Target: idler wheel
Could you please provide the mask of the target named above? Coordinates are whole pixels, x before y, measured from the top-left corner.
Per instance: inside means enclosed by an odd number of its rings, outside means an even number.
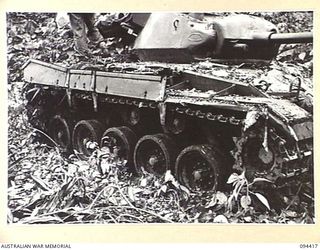
[[[66,152],[71,149],[71,145],[72,141],[70,127],[71,129],[71,124],[65,118],[60,115],[56,115],[50,120],[49,125],[49,134],[54,141],[61,147],[64,152]]]
[[[133,162],[133,153],[135,145],[137,141],[137,138],[135,133],[129,128],[125,126],[120,126],[122,127],[113,127],[106,130],[103,134],[101,141],[101,147],[108,147],[112,153],[116,154],[119,158],[123,160],[127,160],[127,164]]]
[[[98,143],[100,140],[102,135],[103,127],[101,123],[96,120],[80,120],[76,125],[73,131],[73,139],[72,137],[73,145],[74,149],[78,151],[79,155],[79,157],[83,160],[87,160],[94,150],[93,145],[94,142]]]
[[[193,145],[186,148],[181,152],[177,158],[175,166],[176,175],[180,183],[192,190],[216,190],[222,184],[223,180],[221,172],[223,165],[223,161],[222,157],[213,147],[209,145],[204,144],[202,145]]]
[[[168,170],[170,170],[174,163],[176,156],[176,146],[174,142],[168,135],[162,134],[157,134],[153,135],[148,135],[144,136],[138,141],[134,151],[134,163],[137,173],[141,172],[141,167],[148,172],[159,176],[164,174]]]

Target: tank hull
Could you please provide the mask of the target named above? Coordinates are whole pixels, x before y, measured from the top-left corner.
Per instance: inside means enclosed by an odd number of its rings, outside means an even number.
[[[191,189],[214,189],[221,188],[232,171],[242,171],[246,168],[252,177],[263,176],[273,181],[288,176],[293,173],[310,171],[311,165],[301,163],[312,160],[313,150],[313,122],[311,114],[290,101],[273,98],[253,85],[201,74],[187,70],[177,71],[167,65],[145,66],[144,70],[138,67],[134,70],[130,67],[130,72],[125,70],[109,72],[103,71],[69,69],[35,60],[30,60],[24,67],[24,77],[29,90],[34,89],[27,96],[29,112],[29,118],[35,126],[48,132],[52,119],[63,128],[63,133],[74,137],[69,144],[67,138],[63,145],[79,149],[81,154],[91,155],[85,148],[93,137],[99,144],[104,131],[112,131],[114,137],[122,139],[126,153],[127,160],[133,171],[138,172],[142,165],[151,172],[161,174],[168,170],[174,172],[180,182]],[[187,168],[181,165],[187,162],[192,162],[196,156],[194,165]],[[58,139],[71,137],[61,137],[61,131],[55,135]],[[81,136],[86,133],[91,135],[83,139]],[[197,162],[203,162],[203,167],[199,167]]]

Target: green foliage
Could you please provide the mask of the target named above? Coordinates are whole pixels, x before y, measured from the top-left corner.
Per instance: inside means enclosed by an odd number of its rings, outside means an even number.
[[[228,200],[228,207],[229,211],[232,211],[234,204],[234,202],[238,203],[240,202],[241,207],[246,210],[249,209],[251,204],[252,204],[250,195],[252,195],[256,196],[261,203],[269,210],[270,210],[270,206],[268,201],[262,194],[250,191],[250,187],[253,185],[258,182],[270,182],[269,180],[262,178],[255,178],[250,184],[248,181],[245,176],[245,169],[240,175],[233,173],[229,178],[227,182],[228,184],[232,184],[233,188],[232,194],[230,196]]]

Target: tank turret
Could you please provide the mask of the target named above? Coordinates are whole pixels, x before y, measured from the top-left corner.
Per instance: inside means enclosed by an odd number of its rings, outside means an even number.
[[[301,33],[278,33],[278,29],[275,25],[268,21],[258,17],[246,15],[233,15],[208,19],[198,19],[187,14],[177,13],[158,13],[151,14],[144,27],[135,41],[134,48],[137,53],[140,60],[147,61],[157,61],[181,63],[186,63],[196,59],[209,57],[217,61],[242,61],[246,62],[265,61],[269,61],[277,55],[280,44],[285,43],[307,43],[313,40],[311,32]]]

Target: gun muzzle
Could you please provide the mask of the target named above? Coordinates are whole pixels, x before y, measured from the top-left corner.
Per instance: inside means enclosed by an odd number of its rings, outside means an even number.
[[[254,33],[253,38],[253,40],[259,41],[263,41],[281,44],[285,44],[304,43],[312,43],[313,41],[313,33],[311,32],[290,33],[281,33],[265,32],[262,32],[258,33]]]

